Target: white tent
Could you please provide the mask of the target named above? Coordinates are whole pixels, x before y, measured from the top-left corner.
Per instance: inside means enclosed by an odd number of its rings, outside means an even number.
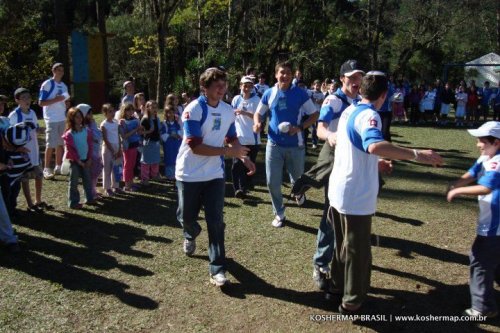
[[[492,87],[496,87],[500,79],[500,74],[494,70],[499,66],[481,66],[479,67],[469,66],[465,68],[465,77],[468,82],[471,80],[475,80],[477,86],[482,87],[485,81],[489,81]],[[490,53],[471,61],[466,63],[469,65],[474,64],[500,64],[500,56],[495,53]]]

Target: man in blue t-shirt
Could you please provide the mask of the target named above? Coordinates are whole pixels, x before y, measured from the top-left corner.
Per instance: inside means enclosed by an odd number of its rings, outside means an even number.
[[[485,81],[484,83],[484,87],[482,89],[478,89],[478,93],[480,102],[480,107],[481,113],[485,122],[487,121],[488,114],[490,101],[493,96],[494,91],[491,87],[490,89],[490,85],[489,81]]]
[[[269,114],[268,140],[266,150],[266,175],[268,188],[270,193],[275,217],[271,224],[276,227],[281,227],[285,219],[285,208],[283,204],[283,197],[281,191],[283,166],[286,165],[292,185],[304,171],[305,153],[303,131],[317,121],[319,114],[307,92],[291,84],[292,76],[292,69],[291,64],[285,62],[276,64],[275,75],[278,83],[264,93],[254,115],[254,132],[259,133],[262,126],[261,117]],[[305,200],[303,196],[296,199],[299,205]],[[310,116],[303,124],[301,121],[304,115]]]

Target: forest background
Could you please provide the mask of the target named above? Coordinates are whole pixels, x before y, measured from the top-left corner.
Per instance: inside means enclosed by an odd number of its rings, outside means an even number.
[[[239,78],[249,65],[266,74],[272,84],[274,64],[280,60],[289,60],[302,71],[308,84],[314,79],[337,78],[340,64],[347,59],[358,59],[366,69],[379,69],[390,72],[397,78],[406,78],[413,82],[431,82],[442,75],[444,64],[466,62],[490,52],[500,53],[500,1],[494,0],[294,0],[79,0],[75,1],[55,0],[0,0],[0,92],[10,96],[16,87],[23,86],[37,92],[42,81],[50,77],[50,65],[57,61],[69,64],[71,51],[70,35],[73,30],[101,36],[104,46],[105,90],[110,101],[116,103],[122,93],[121,84],[132,77],[139,91],[144,91],[148,97],[163,102],[165,95],[170,92],[195,94],[198,88],[197,77],[207,66],[222,65],[229,71],[231,90],[237,87]],[[449,79],[458,81],[475,71],[456,66],[450,72]],[[66,71],[65,82],[71,83],[71,71]]]

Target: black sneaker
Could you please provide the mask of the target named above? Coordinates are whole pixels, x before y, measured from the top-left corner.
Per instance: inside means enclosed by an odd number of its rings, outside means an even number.
[[[304,194],[313,186],[307,183],[307,178],[302,176],[295,181],[295,182],[292,187],[291,192],[291,197],[296,197],[304,195]]]
[[[6,252],[13,254],[18,253],[21,251],[19,244],[16,242],[17,243],[13,243],[5,244],[5,248]]]

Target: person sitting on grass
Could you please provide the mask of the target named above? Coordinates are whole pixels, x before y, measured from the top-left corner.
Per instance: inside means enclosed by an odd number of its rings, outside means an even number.
[[[500,218],[498,212],[500,208],[500,122],[491,121],[474,130],[468,130],[471,135],[477,138],[477,146],[481,155],[472,167],[456,181],[450,185],[450,189],[447,195],[447,199],[450,203],[455,197],[462,195],[477,195],[479,200],[479,216],[476,230],[477,234],[471,249],[470,260],[470,281],[471,307],[465,310],[463,314],[470,317],[482,317],[492,318],[498,316],[498,309],[495,299],[495,292],[493,284],[495,277],[495,270],[497,270],[497,282],[498,280],[498,267],[500,263]],[[468,186],[476,181],[477,185]]]

